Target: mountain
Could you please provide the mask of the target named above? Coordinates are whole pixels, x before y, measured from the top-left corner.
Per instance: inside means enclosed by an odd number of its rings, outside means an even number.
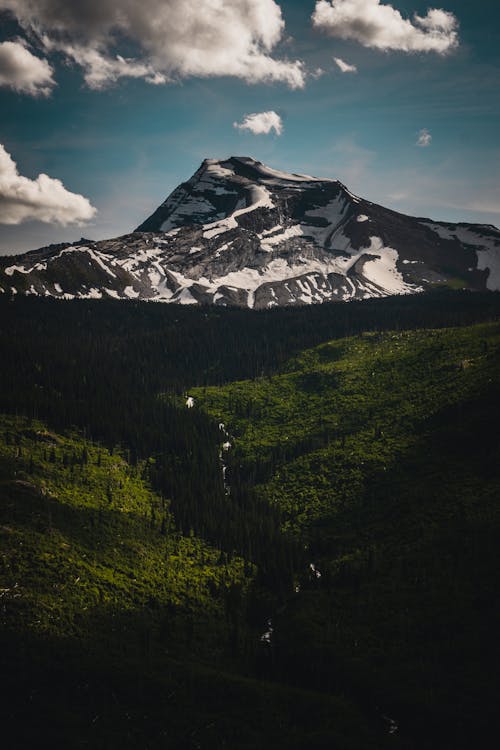
[[[232,157],[226,160],[206,159],[190,179],[176,188],[162,205],[131,234],[104,241],[86,241],[47,247],[14,257],[0,258],[0,292],[68,298],[137,298],[185,304],[208,303],[263,309],[276,306],[299,305],[424,292],[442,286],[475,290],[500,290],[500,231],[492,225],[455,224],[410,217],[355,196],[340,181],[282,172],[247,157]]]

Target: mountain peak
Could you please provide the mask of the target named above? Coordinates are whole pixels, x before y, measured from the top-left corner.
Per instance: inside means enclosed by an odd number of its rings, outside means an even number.
[[[337,180],[321,178],[274,169],[251,157],[245,156],[232,156],[226,159],[206,158],[190,179],[177,187],[146,221],[139,226],[136,231],[168,231],[189,224],[204,224],[226,217],[234,211],[257,202],[265,190],[285,194],[299,191],[308,186],[313,189],[322,186],[341,185]]]
[[[495,228],[466,224],[450,224],[409,217],[357,197],[338,181],[278,170],[248,156],[232,156],[226,159],[205,159],[191,178],[177,187],[157,210],[131,235],[101,242],[83,242],[39,250],[14,259],[0,259],[0,291],[66,297],[97,297],[138,298],[185,304],[207,303],[264,308],[286,305],[299,305],[422,292],[443,285],[473,289],[500,289],[500,232]]]
[[[208,158],[204,160],[202,164],[209,168],[213,167],[214,174],[220,173],[220,169],[231,171],[242,176],[247,175],[250,179],[263,180],[279,180],[287,182],[337,182],[329,178],[319,178],[307,174],[291,173],[281,170],[275,169],[252,157],[248,156],[232,156],[227,159],[216,159]]]

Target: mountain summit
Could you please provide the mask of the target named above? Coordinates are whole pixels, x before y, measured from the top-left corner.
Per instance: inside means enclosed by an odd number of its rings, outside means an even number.
[[[136,298],[186,304],[206,303],[264,308],[424,292],[440,285],[477,290],[500,289],[500,231],[491,225],[453,224],[406,216],[355,196],[340,181],[278,171],[248,157],[232,157],[226,160],[206,159],[191,178],[177,187],[160,207],[131,234],[101,242],[86,241],[44,248],[11,258],[0,258],[0,292],[30,294],[68,298]]]

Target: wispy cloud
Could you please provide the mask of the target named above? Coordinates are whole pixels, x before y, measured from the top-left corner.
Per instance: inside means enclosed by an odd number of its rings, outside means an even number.
[[[274,111],[269,111],[245,115],[241,123],[234,122],[233,127],[242,130],[246,130],[256,135],[265,134],[269,134],[273,129],[277,136],[282,135],[283,129],[283,125],[281,117]]]
[[[426,15],[422,17],[415,13],[412,20],[403,18],[400,12],[388,4],[384,4],[377,0],[318,0],[311,18],[314,27],[330,36],[356,41],[364,46],[385,51],[392,50],[407,52],[434,52],[444,55],[458,45],[458,22],[453,13],[438,9],[429,9]]]
[[[144,78],[147,82],[156,84],[187,77],[233,76],[251,83],[280,81],[292,88],[304,87],[305,73],[302,62],[274,58],[273,51],[282,38],[285,26],[280,6],[273,0],[220,0],[202,3],[197,0],[88,0],[84,2],[65,2],[54,0],[0,0],[0,10],[10,10],[27,32],[36,37],[47,50],[57,50],[82,67],[87,84],[93,88],[100,88],[122,77]],[[135,45],[139,51],[137,58],[131,59],[119,48],[122,39],[126,48]]]
[[[365,150],[353,141],[350,146],[357,165],[352,174],[345,177],[346,171],[342,168],[342,156],[345,147],[349,147],[349,140],[337,141],[334,146],[334,153],[339,151],[339,170],[331,173],[340,177],[353,192],[375,202],[413,216],[426,216],[437,220],[483,222],[500,225],[500,185],[497,178],[500,167],[500,151],[492,152],[488,149],[488,155],[479,160],[478,171],[470,172],[468,181],[463,179],[463,175],[470,166],[470,153],[455,154],[447,158],[419,164],[395,165],[383,167],[380,158],[363,158]]]
[[[349,189],[362,195],[365,188],[364,183],[366,176],[371,174],[373,164],[377,158],[376,152],[359,144],[355,134],[338,137],[325,152],[321,163],[313,163],[309,168],[306,164],[306,172],[325,176],[341,180]]]
[[[342,59],[334,56],[333,60],[342,73],[357,73],[357,66],[350,64],[346,62]]]
[[[16,163],[0,143],[0,223],[7,224],[17,224],[32,219],[48,223],[55,223],[63,225],[72,224],[80,224],[89,220],[96,214],[96,210],[84,196],[70,192],[66,189],[60,180],[52,178],[43,173],[33,180],[19,174]]]
[[[315,69],[310,72],[309,73],[309,77],[314,80],[316,80],[320,78],[325,74],[325,70],[324,69],[320,67],[316,67]]]
[[[17,92],[34,96],[48,96],[55,84],[53,77],[53,70],[47,60],[43,59],[32,54],[23,40],[17,39],[13,41],[7,41],[0,43],[0,86],[9,88]]]
[[[432,136],[427,128],[422,128],[419,132],[417,140],[416,145],[420,147],[425,148],[431,145],[432,140]]]

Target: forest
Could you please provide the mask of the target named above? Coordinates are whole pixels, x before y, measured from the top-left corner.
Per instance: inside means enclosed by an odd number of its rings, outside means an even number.
[[[485,741],[496,714],[497,598],[500,473],[500,294],[440,290],[432,294],[264,311],[103,300],[0,299],[0,631],[2,640],[5,728],[9,748],[32,747],[42,735],[52,748],[353,748],[469,748]]]

